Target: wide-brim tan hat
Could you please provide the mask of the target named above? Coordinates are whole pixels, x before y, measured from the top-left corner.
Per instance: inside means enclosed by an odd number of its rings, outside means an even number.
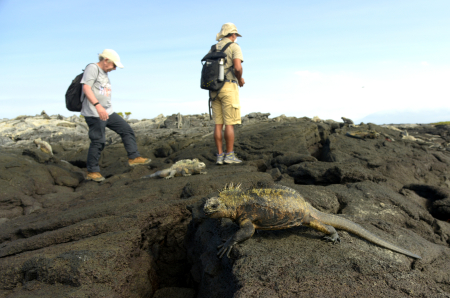
[[[220,32],[216,35],[216,41],[218,41],[228,35],[229,34],[234,33],[238,36],[241,37],[243,36],[239,34],[237,29],[235,25],[232,23],[225,23],[222,27]]]
[[[116,51],[115,51],[111,49],[106,49],[98,56],[101,57],[106,58],[113,62],[116,66],[120,68],[124,68],[123,64],[120,62],[120,58]]]

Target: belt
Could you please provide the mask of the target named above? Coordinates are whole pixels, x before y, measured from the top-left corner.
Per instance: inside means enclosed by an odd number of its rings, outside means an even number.
[[[237,85],[237,81],[235,80],[230,80],[226,79],[223,81],[227,82],[236,83]]]

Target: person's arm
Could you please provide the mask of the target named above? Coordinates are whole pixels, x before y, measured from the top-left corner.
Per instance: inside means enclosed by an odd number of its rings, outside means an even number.
[[[98,101],[95,96],[92,90],[91,86],[87,85],[88,84],[83,84],[83,91],[86,97],[89,101],[93,105],[97,103]],[[105,121],[110,118],[109,117],[109,116],[105,109],[100,105],[102,104],[97,104],[95,107],[98,113],[101,120]]]
[[[241,87],[245,84],[245,80],[242,78],[243,70],[241,62],[241,59],[235,58],[237,59],[233,59],[234,71],[234,73],[238,81],[239,86]]]

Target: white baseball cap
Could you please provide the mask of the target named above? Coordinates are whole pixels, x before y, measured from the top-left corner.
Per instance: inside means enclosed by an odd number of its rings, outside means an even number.
[[[124,67],[120,61],[120,58],[116,51],[115,51],[111,49],[106,49],[98,56],[101,57],[106,58],[113,62],[116,66],[120,68],[124,68]]]

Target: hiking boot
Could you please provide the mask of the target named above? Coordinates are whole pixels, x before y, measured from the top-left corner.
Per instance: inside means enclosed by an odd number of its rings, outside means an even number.
[[[129,159],[128,162],[130,166],[134,166],[141,165],[149,164],[151,161],[151,159],[147,158],[139,157],[137,157],[133,159]]]
[[[106,179],[98,172],[88,172],[87,177],[86,175],[86,180],[90,180],[98,182],[104,181]]]
[[[238,159],[235,154],[234,152],[229,152],[231,153],[227,153],[224,159],[224,162],[228,164],[235,163],[240,163],[243,161],[239,159]]]
[[[223,152],[222,154],[218,155],[220,154],[217,154],[217,159],[216,164],[221,165],[222,165],[224,160],[225,155]]]

